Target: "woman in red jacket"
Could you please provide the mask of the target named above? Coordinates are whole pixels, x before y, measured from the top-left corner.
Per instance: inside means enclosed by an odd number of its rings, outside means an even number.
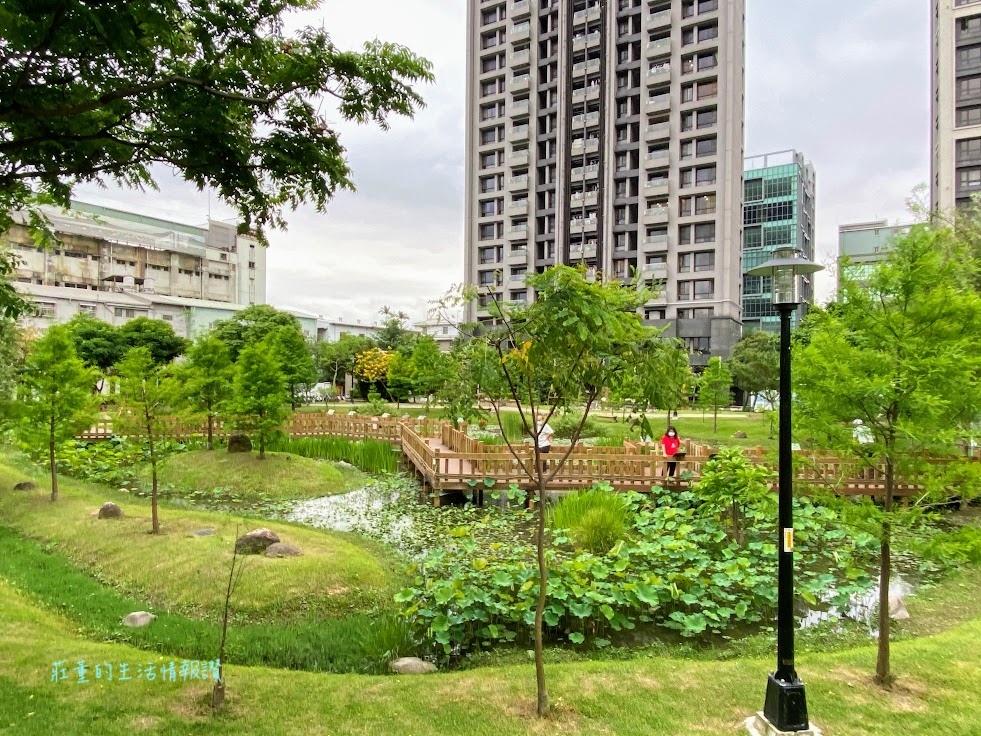
[[[663,447],[665,455],[670,458],[674,456],[679,451],[681,443],[674,426],[669,426],[667,431],[662,437],[660,441]],[[667,476],[673,477],[676,471],[677,463],[670,460],[667,464]]]

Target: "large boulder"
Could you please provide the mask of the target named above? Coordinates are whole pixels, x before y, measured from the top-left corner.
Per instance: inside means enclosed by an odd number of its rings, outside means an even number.
[[[229,436],[227,451],[230,453],[249,453],[253,450],[250,438],[244,434],[233,434]]]
[[[249,532],[237,539],[235,545],[235,550],[241,554],[259,554],[264,552],[268,547],[281,541],[279,537],[269,529],[261,528]]]
[[[394,674],[401,675],[411,675],[430,674],[437,671],[437,667],[432,663],[416,657],[403,657],[389,663],[389,668]]]
[[[733,433],[733,438],[736,439],[747,439],[748,436],[747,433],[740,431]]]
[[[99,510],[97,515],[99,519],[119,519],[123,515],[119,506],[111,502],[106,502]]]
[[[889,598],[889,614],[891,619],[896,620],[910,620],[910,615],[906,607],[903,597],[898,595],[891,595]]]
[[[129,627],[144,627],[157,618],[154,614],[143,611],[138,612],[134,612],[129,614],[122,619],[122,625]]]
[[[36,490],[37,486],[33,481],[21,481],[13,486],[13,490],[18,491],[29,491]]]
[[[302,553],[300,549],[291,544],[278,542],[270,545],[265,551],[265,556],[270,558],[289,557],[300,556]]]

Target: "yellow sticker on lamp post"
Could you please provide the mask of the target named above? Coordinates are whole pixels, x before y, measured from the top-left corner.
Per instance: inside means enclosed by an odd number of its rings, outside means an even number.
[[[782,531],[784,536],[783,539],[784,543],[783,546],[784,552],[791,552],[794,547],[794,532],[793,528],[786,528]]]

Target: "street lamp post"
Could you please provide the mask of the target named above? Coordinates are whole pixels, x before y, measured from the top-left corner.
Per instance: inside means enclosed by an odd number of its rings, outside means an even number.
[[[804,686],[795,669],[794,646],[793,515],[793,460],[791,440],[791,405],[792,401],[790,332],[792,314],[799,304],[798,283],[801,277],[820,271],[822,267],[809,261],[793,249],[781,249],[774,252],[774,257],[746,273],[751,276],[772,277],[772,301],[780,313],[779,458],[778,564],[777,668],[768,678],[763,716],[770,728],[778,732],[793,733],[810,731]]]

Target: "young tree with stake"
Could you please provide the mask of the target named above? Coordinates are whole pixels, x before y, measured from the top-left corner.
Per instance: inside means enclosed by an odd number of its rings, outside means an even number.
[[[147,443],[151,472],[151,494],[152,534],[159,534],[160,530],[158,511],[158,443],[163,433],[161,417],[169,412],[178,395],[177,386],[170,374],[171,366],[159,366],[149,348],[142,347],[130,350],[116,368],[120,381],[120,397],[122,405],[115,420],[118,429],[128,435],[142,438]]]
[[[698,382],[699,390],[697,404],[704,409],[711,409],[713,413],[713,432],[717,433],[719,408],[728,405],[731,401],[732,375],[728,367],[720,357],[715,356],[710,359]]]
[[[236,363],[233,387],[233,396],[229,404],[229,409],[239,427],[253,432],[258,440],[260,461],[265,459],[265,448],[274,433],[279,430],[288,414],[286,407],[289,400],[284,379],[268,340],[246,346],[241,352]]]
[[[88,369],[78,357],[67,328],[54,325],[32,345],[22,372],[17,392],[19,401],[17,435],[21,442],[32,448],[47,447],[51,482],[51,501],[58,499],[58,482],[56,462],[57,446],[92,426],[97,414],[98,399],[93,394],[96,377],[95,371]]]

